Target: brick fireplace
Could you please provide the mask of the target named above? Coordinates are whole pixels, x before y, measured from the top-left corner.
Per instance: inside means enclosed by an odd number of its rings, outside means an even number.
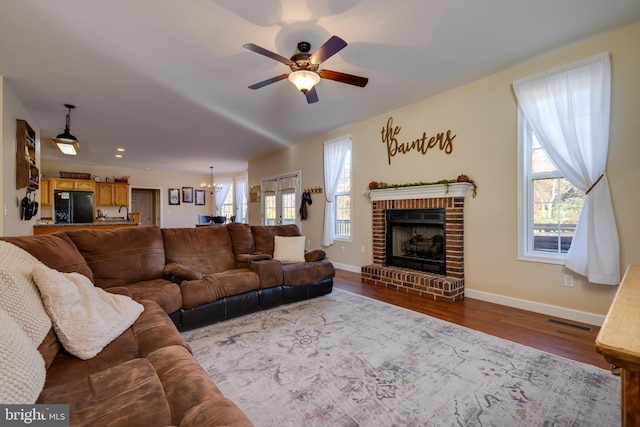
[[[362,267],[362,283],[402,290],[419,296],[452,302],[464,297],[464,207],[465,197],[472,184],[466,183],[454,183],[447,185],[432,185],[371,190],[369,195],[372,202],[373,264]],[[386,241],[388,233],[387,218],[394,217],[388,213],[393,210],[399,212],[432,210],[444,213],[445,220],[444,231],[445,250],[443,274],[388,265],[387,251],[391,247]]]

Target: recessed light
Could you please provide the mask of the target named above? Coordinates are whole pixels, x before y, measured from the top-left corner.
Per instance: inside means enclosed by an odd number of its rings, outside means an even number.
[[[124,157],[120,154],[116,154],[115,157],[117,158],[121,158]]]
[[[117,148],[117,151],[122,152],[126,151],[125,150],[124,148]]]

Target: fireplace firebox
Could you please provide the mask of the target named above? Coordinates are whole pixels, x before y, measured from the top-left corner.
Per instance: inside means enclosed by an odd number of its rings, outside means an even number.
[[[400,209],[386,211],[387,231],[385,240],[386,248],[386,265],[438,274],[446,276],[446,214],[445,209],[413,209],[405,210]]]

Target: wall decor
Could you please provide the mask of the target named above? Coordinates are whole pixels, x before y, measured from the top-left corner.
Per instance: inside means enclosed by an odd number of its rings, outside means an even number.
[[[195,205],[203,206],[206,205],[206,194],[205,190],[195,190]]]
[[[249,195],[249,199],[250,203],[260,202],[260,186],[253,186],[251,187],[250,188]]]
[[[193,187],[182,187],[182,202],[185,203],[193,203]]]
[[[386,125],[382,127],[381,134],[381,140],[386,146],[387,150],[388,164],[391,165],[391,158],[399,154],[407,154],[412,151],[425,155],[432,149],[438,149],[442,151],[446,154],[451,154],[453,150],[453,140],[457,135],[452,135],[450,129],[445,132],[438,133],[434,136],[428,136],[426,132],[422,132],[422,136],[407,142],[399,142],[397,137],[402,128],[399,126],[394,126],[392,117],[389,117]]]
[[[168,204],[171,205],[180,205],[180,189],[176,188],[171,188],[169,189],[168,190]]]

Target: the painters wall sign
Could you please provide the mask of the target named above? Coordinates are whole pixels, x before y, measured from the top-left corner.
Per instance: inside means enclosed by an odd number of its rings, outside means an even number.
[[[399,126],[394,126],[392,117],[389,117],[386,126],[382,126],[381,135],[382,142],[386,145],[388,160],[388,164],[391,165],[391,158],[399,154],[407,154],[414,151],[425,156],[429,150],[438,149],[446,154],[451,154],[453,150],[453,141],[457,135],[452,135],[451,130],[444,132],[438,133],[434,136],[430,136],[424,131],[420,137],[405,142],[397,141],[402,138],[399,135],[402,128]]]

